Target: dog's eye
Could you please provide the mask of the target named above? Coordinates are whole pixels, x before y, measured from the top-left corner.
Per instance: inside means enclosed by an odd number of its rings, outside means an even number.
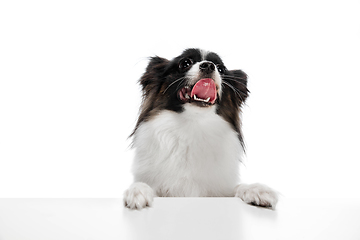
[[[186,69],[190,67],[193,63],[191,59],[187,58],[182,60],[181,60],[179,64],[179,68],[182,69]]]
[[[219,73],[221,74],[225,73],[226,69],[225,66],[224,66],[220,64],[218,64],[217,67]]]

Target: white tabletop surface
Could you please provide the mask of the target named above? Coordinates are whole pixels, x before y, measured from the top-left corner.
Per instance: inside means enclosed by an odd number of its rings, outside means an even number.
[[[100,239],[104,240],[119,239],[208,239],[284,239],[288,240],[305,239],[347,239],[360,239],[360,199],[290,199],[282,198],[276,211],[256,207],[244,204],[240,199],[232,198],[155,198],[154,206],[148,209],[138,210],[131,210],[124,208],[121,199],[0,199],[0,240],[45,240]]]

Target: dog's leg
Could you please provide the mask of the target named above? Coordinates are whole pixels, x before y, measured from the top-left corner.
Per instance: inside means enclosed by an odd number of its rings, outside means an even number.
[[[125,206],[131,209],[141,209],[146,207],[150,207],[152,205],[153,199],[155,195],[153,189],[148,185],[144,183],[140,182],[134,182],[124,193],[124,198],[123,198]]]
[[[278,193],[273,190],[267,186],[262,184],[256,183],[254,184],[242,184],[238,185],[235,189],[235,197],[239,197],[240,198],[245,202],[253,205],[275,209],[276,205],[278,201]]]

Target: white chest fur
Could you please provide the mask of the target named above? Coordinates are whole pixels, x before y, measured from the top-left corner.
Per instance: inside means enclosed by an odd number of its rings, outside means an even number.
[[[172,196],[187,197],[210,196],[232,196],[234,188],[239,182],[238,171],[238,167],[242,153],[242,149],[236,133],[228,123],[215,113],[215,107],[201,108],[186,103],[184,112],[178,113],[166,110],[161,112],[150,120],[141,124],[137,130],[134,137],[135,157],[133,165],[133,171],[136,182],[142,182],[146,183],[154,189],[158,196]]]

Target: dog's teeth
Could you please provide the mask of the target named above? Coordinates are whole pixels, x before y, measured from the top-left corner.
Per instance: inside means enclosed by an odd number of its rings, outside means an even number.
[[[205,103],[209,102],[210,98],[209,96],[206,100],[204,99],[198,98],[195,94],[194,96],[194,100],[198,101],[207,102]]]
[[[190,99],[190,97],[186,92],[185,97],[186,99]]]

